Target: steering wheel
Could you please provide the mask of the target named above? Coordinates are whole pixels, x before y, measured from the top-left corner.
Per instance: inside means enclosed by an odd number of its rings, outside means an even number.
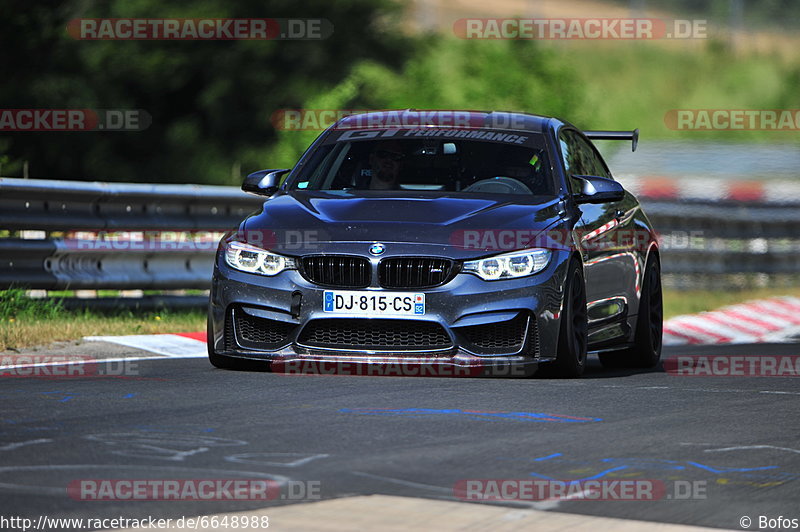
[[[493,178],[483,179],[476,182],[463,189],[462,192],[498,193],[499,194],[533,194],[531,190],[523,183],[513,178],[504,176],[498,176]]]

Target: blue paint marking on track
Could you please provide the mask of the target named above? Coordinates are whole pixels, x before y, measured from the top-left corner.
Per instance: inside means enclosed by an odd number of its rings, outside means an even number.
[[[694,466],[708,471],[717,474],[722,474],[732,472],[745,472],[762,470],[773,469],[777,469],[779,466],[766,466],[750,468],[729,468],[717,469],[710,466],[705,465],[694,462],[686,462]]]
[[[680,471],[687,473],[691,470],[698,469],[719,476],[734,474],[736,478],[743,478],[761,481],[776,480],[783,482],[796,479],[798,476],[775,470],[780,468],[774,465],[751,467],[716,467],[692,461],[685,461],[650,459],[632,458],[604,458],[599,460],[600,463],[609,465],[617,464],[613,467],[605,468],[590,476],[569,480],[568,483],[582,482],[589,480],[594,480],[608,476],[615,472],[624,470],[639,471],[645,470]],[[550,464],[559,464],[566,467],[592,468],[592,462],[583,460],[566,459],[562,460],[553,460]],[[550,480],[564,481],[563,477],[554,477],[531,471],[528,476]],[[563,453],[555,453],[550,455],[529,460],[539,462],[550,460],[563,456]]]
[[[686,470],[685,465],[679,465],[679,461],[668,460],[635,458],[605,458],[600,460],[601,462],[610,463],[620,463],[630,467],[653,470],[675,470],[677,471]]]
[[[74,398],[76,396],[81,394],[69,393],[71,392],[54,391],[51,391],[47,392],[40,392],[45,395],[61,394],[65,396],[63,398],[58,401],[60,402],[67,402]]]
[[[555,453],[550,455],[533,459],[533,461],[540,462],[538,461],[543,461],[562,456],[564,454],[562,453]]]
[[[569,416],[557,414],[522,412],[482,411],[449,409],[406,408],[402,409],[380,408],[359,408],[353,409],[345,408],[338,411],[342,413],[352,413],[366,415],[415,417],[450,416],[464,417],[477,420],[539,422],[570,423],[582,423],[603,421],[601,418],[590,418]]]
[[[629,468],[626,466],[619,466],[613,468],[607,469],[596,474],[591,476],[582,478],[569,480],[568,483],[575,483],[589,480],[593,480],[601,478],[612,472],[621,470]],[[541,478],[548,480],[561,480],[556,478],[543,475],[536,473],[530,473],[529,475],[534,477]]]

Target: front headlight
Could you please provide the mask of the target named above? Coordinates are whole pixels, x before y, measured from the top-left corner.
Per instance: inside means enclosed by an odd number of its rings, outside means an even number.
[[[273,276],[287,269],[297,269],[293,258],[275,254],[252,245],[239,242],[233,241],[226,244],[225,253],[225,260],[228,265],[235,269],[251,273],[256,273],[269,276]]]
[[[546,267],[551,257],[551,251],[546,249],[534,248],[526,250],[503,254],[477,260],[468,261],[463,264],[462,271],[475,274],[485,280],[497,280],[523,277],[537,273]]]

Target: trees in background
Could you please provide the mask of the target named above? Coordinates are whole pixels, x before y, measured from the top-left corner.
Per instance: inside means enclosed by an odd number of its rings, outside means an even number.
[[[276,139],[269,117],[276,109],[302,106],[306,100],[340,83],[358,61],[369,60],[395,69],[411,54],[412,41],[399,33],[399,8],[389,0],[270,0],[213,0],[166,2],[158,0],[93,1],[79,0],[7,1],[0,6],[0,51],[6,79],[0,88],[1,108],[88,109],[144,109],[152,118],[151,126],[141,132],[0,132],[1,175],[21,176],[23,163],[28,160],[31,177],[120,181],[226,183],[238,181],[238,173],[262,167],[265,149]],[[101,41],[75,40],[66,31],[68,21],[78,18],[228,18],[325,18],[334,24],[334,33],[326,40],[156,41],[112,40]]]

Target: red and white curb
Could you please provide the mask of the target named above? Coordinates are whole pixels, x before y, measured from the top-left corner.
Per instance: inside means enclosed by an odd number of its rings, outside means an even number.
[[[792,297],[778,297],[769,299],[753,301],[721,308],[713,311],[692,315],[677,316],[664,322],[664,345],[775,343],[791,342],[796,337],[800,337],[800,298]]]
[[[169,358],[202,358],[207,357],[206,332],[191,333],[117,336],[94,336],[84,337],[84,341],[99,341],[113,343],[146,351]]]
[[[800,297],[779,297],[739,304],[700,314],[678,316],[665,321],[663,345],[743,344],[750,343],[785,343],[800,338]],[[146,351],[169,358],[202,358],[207,357],[206,332],[190,333],[119,336],[97,336],[85,337],[84,341],[98,341],[109,342]]]
[[[673,201],[678,200],[731,201],[761,203],[800,203],[800,182],[780,180],[750,181],[703,177],[683,177],[639,176],[622,174],[616,177],[629,191],[638,197],[653,200]]]

